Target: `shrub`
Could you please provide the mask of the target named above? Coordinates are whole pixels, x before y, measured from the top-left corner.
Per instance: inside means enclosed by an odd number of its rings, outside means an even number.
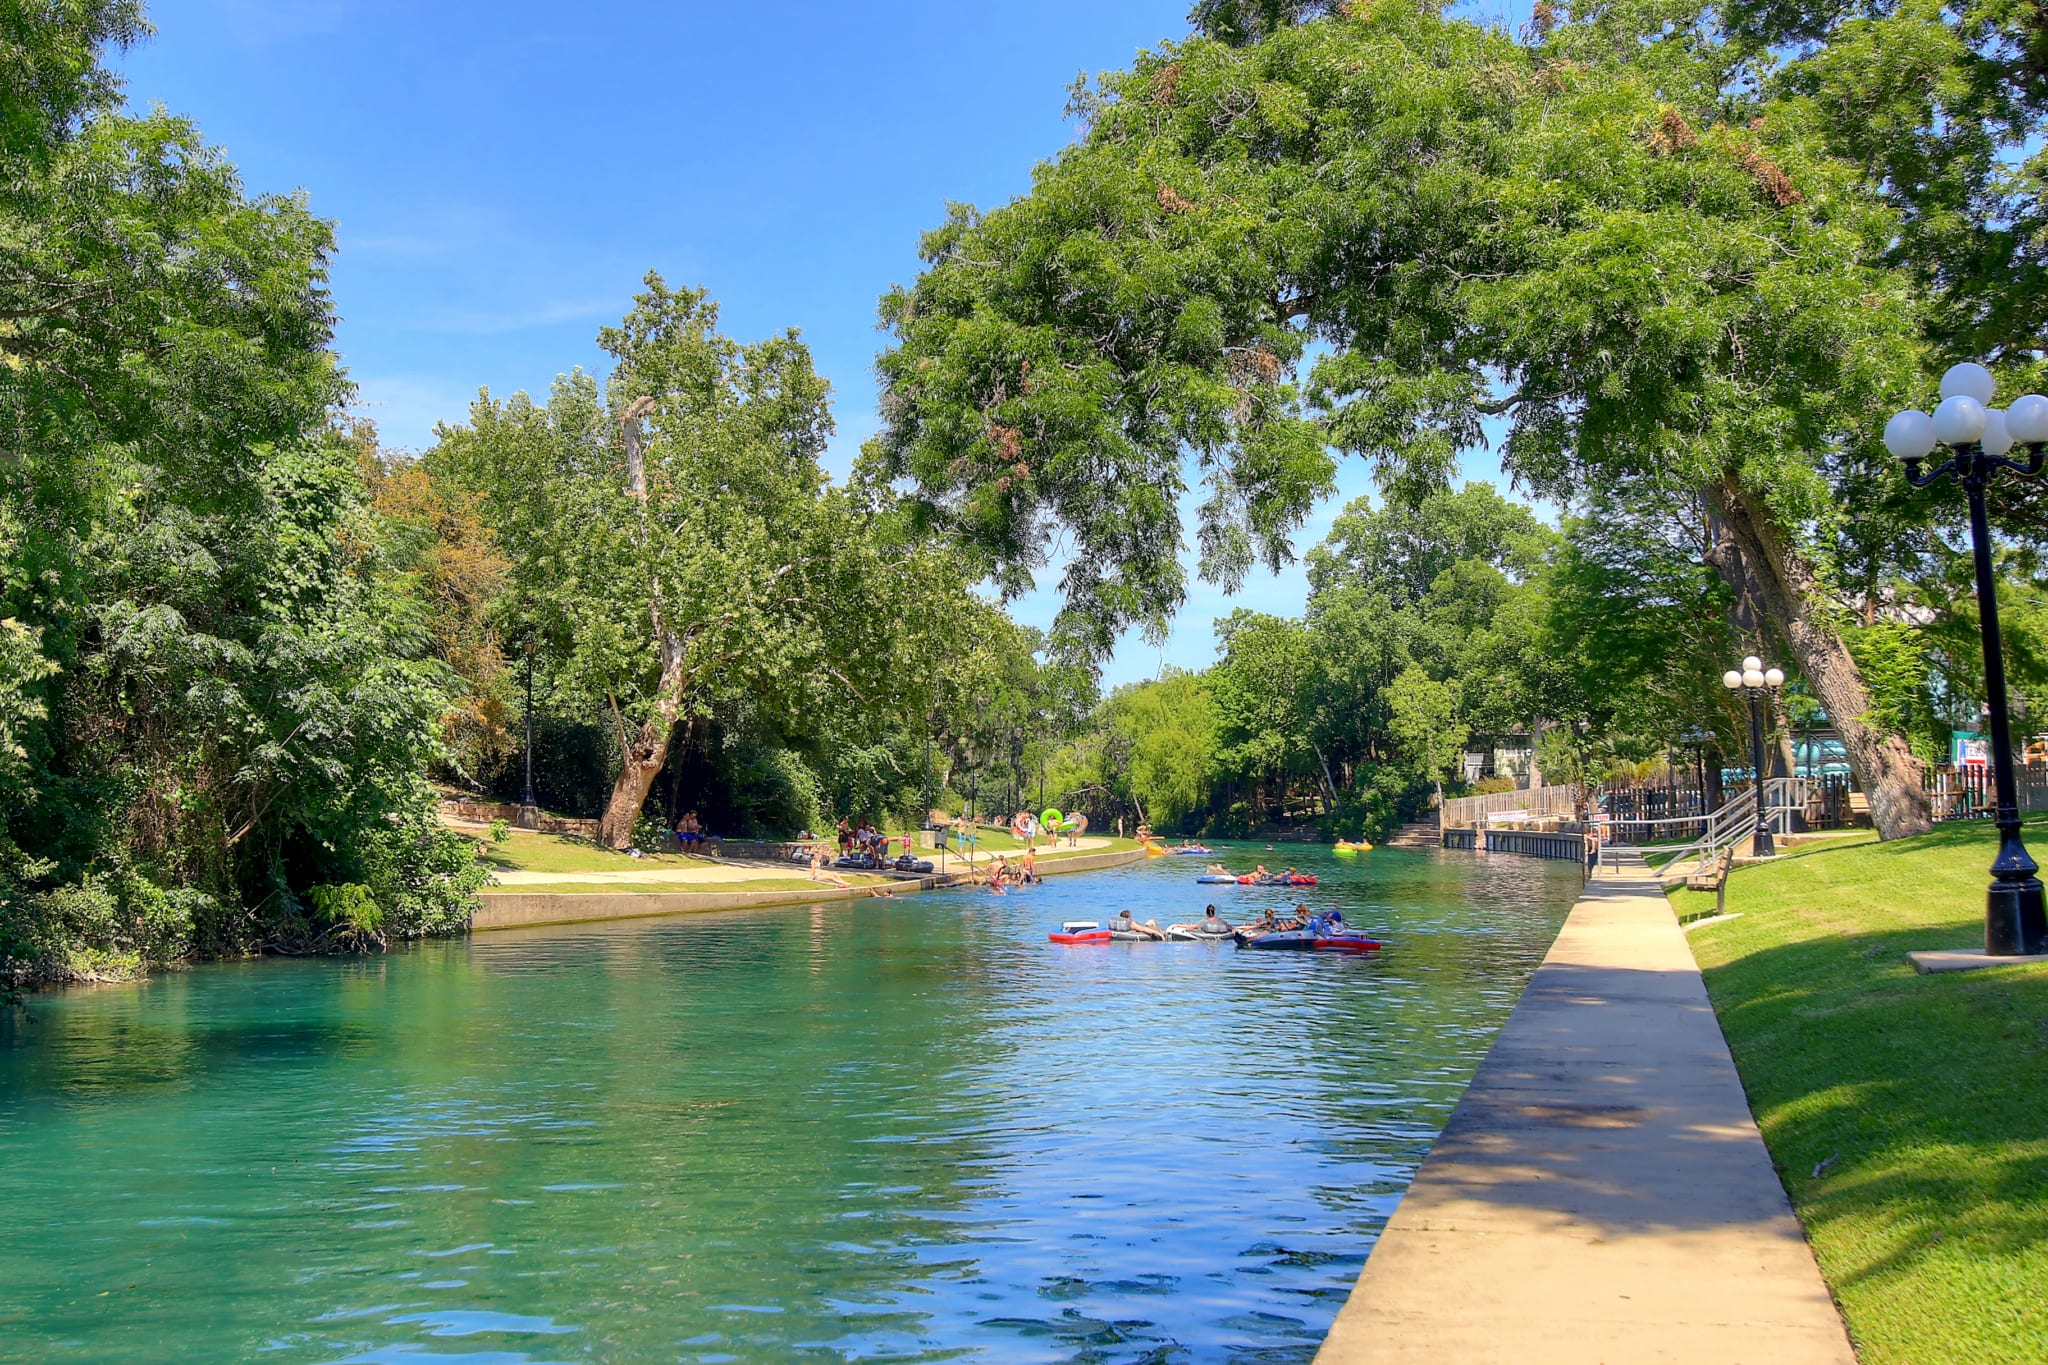
[[[635,821],[633,833],[633,845],[644,852],[660,852],[666,845],[670,834],[663,821],[644,814]]]
[[[423,814],[387,828],[366,852],[366,882],[383,910],[382,931],[388,937],[402,940],[465,933],[476,905],[476,892],[489,881],[490,869],[476,859],[474,842],[436,825],[430,815]]]
[[[150,967],[182,958],[193,949],[195,926],[217,916],[218,904],[205,893],[183,888],[165,890],[130,868],[113,873],[102,872],[52,888],[30,892],[12,887],[0,896],[0,964],[11,974],[34,980],[124,980],[142,975]]]
[[[502,818],[492,820],[489,829],[491,839],[494,843],[503,844],[509,840],[511,833],[511,825],[509,821]]]

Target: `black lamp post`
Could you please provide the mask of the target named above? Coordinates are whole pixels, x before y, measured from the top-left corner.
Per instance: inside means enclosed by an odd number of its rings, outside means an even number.
[[[1903,462],[1908,481],[1921,489],[1952,473],[1967,493],[1984,662],[1999,847],[1991,867],[1992,879],[1987,896],[1985,951],[1990,956],[2038,955],[2048,951],[2048,915],[2037,865],[2021,839],[2001,640],[1998,625],[1985,489],[2000,469],[2030,478],[2041,474],[2048,451],[2048,398],[2029,394],[2014,401],[2006,412],[1987,407],[1995,392],[1995,379],[1981,366],[1966,362],[1949,368],[1941,383],[1942,400],[1932,415],[1911,409],[1894,415],[1884,431],[1887,448]],[[1923,474],[1922,463],[1938,444],[1948,447],[1950,459]],[[2027,449],[2024,463],[2005,457],[2016,442]]]
[[[1704,816],[1708,809],[1705,753],[1713,737],[1706,731],[1695,726],[1679,736],[1679,743],[1691,752],[1698,793],[1699,814]]]
[[[529,638],[524,647],[526,666],[524,720],[524,783],[521,814],[523,818],[530,818],[537,806],[532,779],[532,723],[534,670],[536,650],[535,642]]]
[[[1756,822],[1753,837],[1753,855],[1759,858],[1775,857],[1774,839],[1769,826],[1764,754],[1763,702],[1783,686],[1785,674],[1775,666],[1766,670],[1757,655],[1744,658],[1741,669],[1731,669],[1723,675],[1724,685],[1732,691],[1740,690],[1746,694],[1750,715],[1751,750],[1756,800]]]

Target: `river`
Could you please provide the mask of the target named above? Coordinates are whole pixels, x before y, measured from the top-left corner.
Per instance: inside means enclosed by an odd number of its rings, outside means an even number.
[[[1065,877],[1007,896],[968,892],[476,935],[370,958],[249,961],[165,974],[144,984],[37,995],[0,1028],[0,1359],[46,1361],[460,1362],[465,1365],[608,1361],[1308,1361],[1367,1251],[1566,913],[1580,883],[1574,865],[1465,853],[1380,850],[1359,858],[1238,847],[1228,861],[1292,859],[1324,879],[1307,897],[1389,941],[1377,961],[1253,953],[1205,944],[1054,947],[1047,928],[1129,906],[1162,922],[1277,903],[1265,892],[1194,885],[1194,858]]]

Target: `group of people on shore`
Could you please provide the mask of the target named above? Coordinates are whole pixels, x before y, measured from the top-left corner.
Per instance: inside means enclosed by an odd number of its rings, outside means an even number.
[[[1034,884],[1041,880],[1036,871],[1037,854],[1035,848],[1027,847],[1014,863],[1001,853],[994,854],[991,863],[984,869],[973,875],[973,879],[986,885],[993,893],[1002,894],[1012,887]]]
[[[842,817],[837,824],[836,832],[840,856],[844,856],[857,851],[869,854],[879,862],[886,859],[890,838],[878,830],[871,821],[863,819],[856,823]]]
[[[705,829],[697,812],[693,808],[678,818],[674,831],[682,852],[688,854],[700,850],[712,837]]]

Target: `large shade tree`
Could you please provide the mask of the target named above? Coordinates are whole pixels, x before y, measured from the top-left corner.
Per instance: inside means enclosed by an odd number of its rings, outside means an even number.
[[[1727,533],[1721,565],[1766,616],[1826,704],[1888,836],[1926,827],[1918,764],[1900,737],[1876,725],[1809,530],[1831,506],[1827,473],[1877,458],[1874,426],[1918,376],[1920,349],[1909,281],[1881,265],[1899,222],[1792,106],[1733,121],[1711,100],[1687,109],[1665,99],[1656,73],[1562,35],[1529,43],[1392,0],[1331,13],[1240,47],[1202,38],[1164,47],[1075,95],[1087,137],[1038,172],[1032,194],[984,215],[962,207],[924,241],[925,272],[882,305],[897,344],[881,361],[886,432],[873,451],[880,472],[914,481],[929,517],[972,545],[1007,587],[1039,568],[1052,525],[1073,533],[1063,633],[1102,648],[1128,623],[1154,625],[1182,599],[1178,506],[1190,475],[1207,487],[1197,534],[1204,574],[1230,585],[1255,561],[1280,561],[1308,508],[1332,486],[1332,450],[1371,458],[1397,496],[1440,485],[1490,416],[1507,420],[1503,465],[1529,488],[1563,498],[1625,478],[1701,499]]]
[[[599,338],[616,362],[604,393],[580,371],[558,380],[547,404],[480,397],[465,427],[446,428],[425,463],[437,475],[474,494],[509,558],[513,613],[561,657],[565,678],[611,716],[620,768],[600,822],[600,840],[617,849],[631,845],[645,801],[679,731],[718,716],[773,729],[802,730],[801,718],[890,702],[918,674],[912,591],[942,598],[961,587],[946,558],[865,497],[829,488],[818,461],[831,430],[826,387],[794,332],[743,345],[719,333],[717,307],[701,290],[673,289],[652,273],[629,315]]]

